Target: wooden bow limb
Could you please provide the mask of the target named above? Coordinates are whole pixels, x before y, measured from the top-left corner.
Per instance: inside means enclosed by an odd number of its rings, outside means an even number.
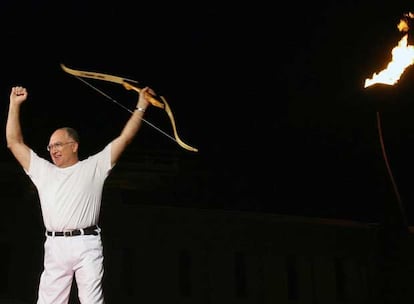
[[[133,90],[139,93],[141,92],[141,88],[131,84],[130,82],[137,83],[137,81],[112,75],[94,72],[85,71],[77,70],[69,68],[62,64],[61,63],[61,68],[67,73],[75,76],[79,79],[109,99],[114,102],[128,111],[132,113],[133,112],[119,103],[111,97],[89,83],[81,78],[89,78],[106,81],[117,83],[123,85],[125,89],[129,90]],[[141,119],[168,137],[172,139],[178,143],[183,148],[194,152],[198,152],[198,149],[190,146],[183,142],[179,137],[176,128],[175,120],[172,111],[165,98],[161,95],[160,97],[163,103],[156,99],[156,96],[146,91],[146,97],[151,104],[157,107],[165,110],[168,115],[170,119],[174,134],[174,138],[169,135],[155,126],[149,122],[142,118]]]
[[[198,152],[198,149],[197,149],[186,144],[179,138],[178,133],[176,129],[175,120],[172,112],[166,100],[162,95],[161,97],[162,101],[163,101],[165,106],[165,110],[167,113],[170,119],[172,125],[175,138],[180,146],[186,149],[191,151]]]
[[[106,81],[117,83],[122,85],[128,90],[134,90],[140,94],[141,88],[140,88],[129,83],[129,82],[138,83],[137,81],[130,79],[112,75],[94,72],[85,71],[72,69],[65,66],[65,65],[61,64],[61,68],[66,72],[73,75],[80,77],[89,78]],[[155,106],[163,109],[164,105],[155,98],[155,96],[147,92],[146,96],[151,104]]]

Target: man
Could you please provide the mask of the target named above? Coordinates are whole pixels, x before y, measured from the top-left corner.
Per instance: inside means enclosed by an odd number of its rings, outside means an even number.
[[[78,294],[81,304],[100,304],[105,302],[102,287],[103,271],[103,250],[101,240],[100,229],[98,225],[103,187],[105,180],[125,149],[131,142],[142,125],[142,118],[146,109],[150,104],[146,97],[153,93],[148,87],[141,90],[136,109],[127,122],[119,136],[106,145],[101,151],[83,160],[78,159],[79,139],[78,134],[74,129],[66,127],[57,129],[51,136],[47,148],[53,163],[40,157],[29,147],[25,144],[20,123],[20,110],[22,103],[28,98],[28,91],[24,87],[16,86],[11,89],[10,100],[6,129],[7,146],[36,187],[38,191],[46,234],[44,246],[44,268],[40,278],[37,304],[64,304],[68,303],[73,276],[75,275],[78,289]]]

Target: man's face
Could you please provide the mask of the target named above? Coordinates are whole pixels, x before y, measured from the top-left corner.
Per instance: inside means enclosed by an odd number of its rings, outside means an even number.
[[[66,131],[61,129],[57,130],[51,135],[48,147],[49,152],[52,160],[55,165],[61,168],[65,168],[74,164],[78,161],[77,150],[78,152],[78,144],[73,139],[69,137]]]

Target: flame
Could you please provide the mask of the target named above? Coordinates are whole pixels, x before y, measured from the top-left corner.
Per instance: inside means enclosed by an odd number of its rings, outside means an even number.
[[[392,49],[392,60],[388,63],[387,68],[378,73],[373,74],[372,78],[365,80],[364,88],[365,88],[378,83],[384,84],[391,85],[395,84],[400,78],[403,73],[408,67],[414,63],[414,45],[408,45],[408,34],[405,34],[399,42],[397,46]],[[397,27],[402,32],[408,32],[409,28],[408,24],[407,19],[401,19]],[[414,16],[412,13],[403,15],[408,18],[413,18]]]

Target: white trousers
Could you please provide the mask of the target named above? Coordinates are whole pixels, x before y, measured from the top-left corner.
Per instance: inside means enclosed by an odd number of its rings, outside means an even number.
[[[68,237],[58,236],[47,236],[44,245],[44,269],[41,275],[39,287],[37,304],[67,304],[69,299],[74,274],[77,282],[79,300],[83,304],[104,304],[104,299],[102,287],[103,271],[103,249],[101,239],[101,234],[97,235],[85,235]]]

